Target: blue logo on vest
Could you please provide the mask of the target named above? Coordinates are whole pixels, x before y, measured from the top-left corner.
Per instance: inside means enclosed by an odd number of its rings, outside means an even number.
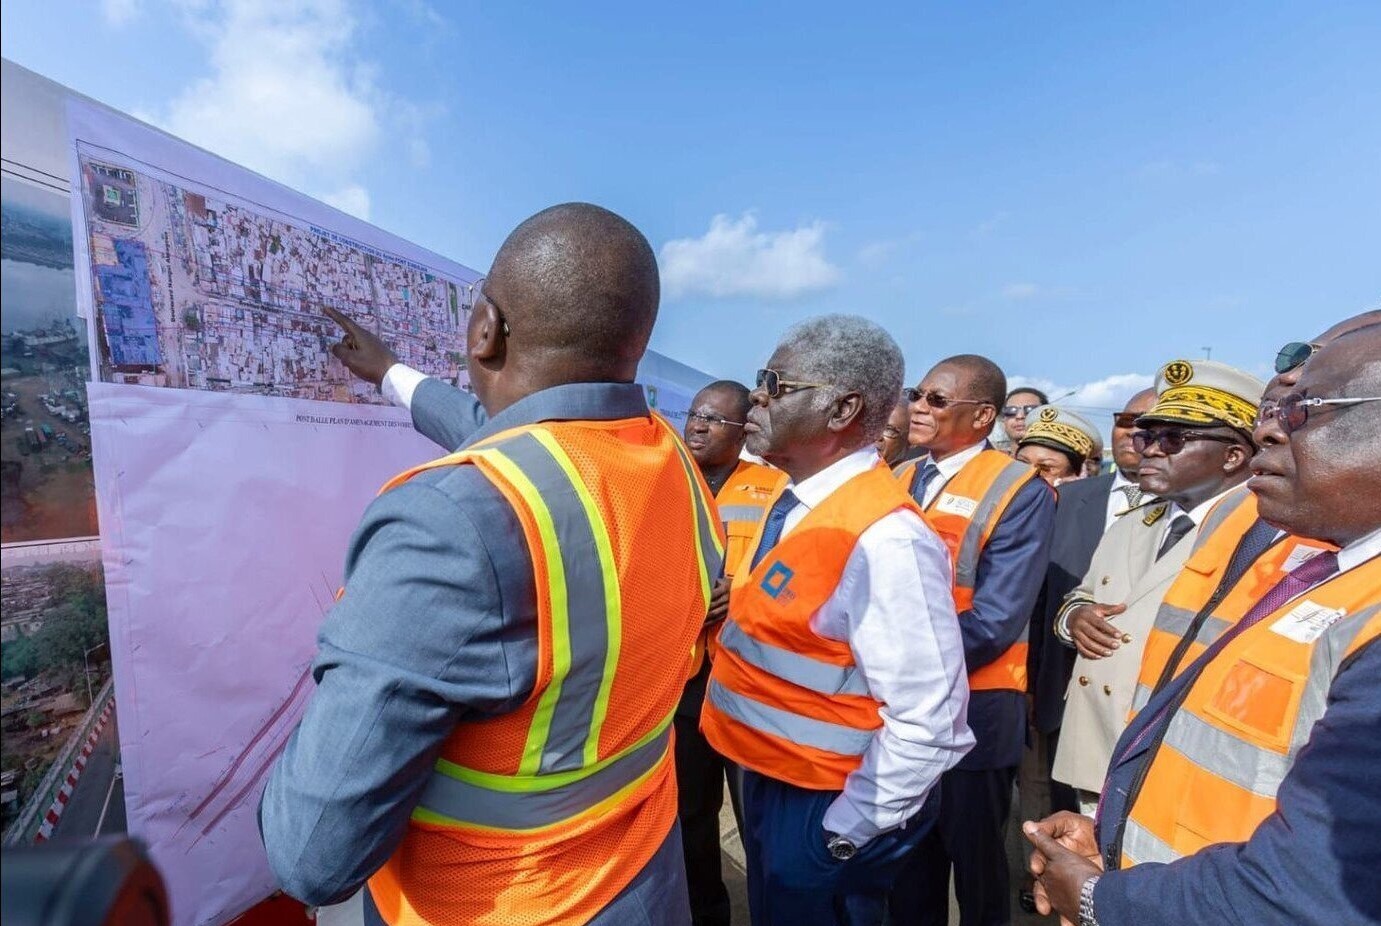
[[[787,585],[794,575],[794,571],[778,561],[772,565],[760,583],[760,588],[767,594],[774,599],[778,598],[786,588]]]

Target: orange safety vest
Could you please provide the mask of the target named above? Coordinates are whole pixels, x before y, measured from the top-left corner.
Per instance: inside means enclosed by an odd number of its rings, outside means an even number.
[[[717,512],[725,534],[724,565],[725,576],[730,579],[749,562],[752,543],[772,501],[789,480],[787,474],[772,467],[742,460],[725,482],[715,498]],[[719,625],[713,625],[702,630],[692,656],[691,677],[695,677],[701,670],[707,654],[713,656]]]
[[[882,464],[852,478],[803,518],[752,570],[740,570],[731,585],[729,617],[724,621],[701,715],[701,730],[715,750],[738,764],[778,780],[811,789],[840,791],[881,725],[879,709],[855,663],[848,642],[824,638],[811,629],[810,618],[833,594],[862,532],[888,514],[901,509],[920,510]]]
[[[1164,597],[1146,642],[1129,719],[1134,718],[1160,687],[1175,677],[1182,668],[1190,664],[1236,621],[1225,615],[1247,613],[1242,603],[1256,601],[1277,582],[1282,567],[1331,547],[1319,541],[1285,537],[1268,549],[1249,567],[1229,590],[1217,591],[1234,551],[1258,518],[1256,496],[1243,485],[1225,495],[1206,515],[1188,559]],[[1225,606],[1212,599],[1216,592]]]
[[[1381,635],[1381,558],[1374,558],[1294,598],[1226,645],[1189,689],[1153,755],[1139,791],[1132,796],[1130,812],[1122,835],[1120,868],[1143,862],[1168,862],[1192,854],[1211,844],[1244,842],[1276,807],[1276,791],[1325,710],[1328,691],[1337,673],[1351,655]],[[1246,615],[1256,600],[1233,595],[1219,609],[1234,623]]]
[[[1018,491],[1037,476],[1035,469],[996,450],[985,450],[967,464],[945,484],[923,512],[923,517],[944,541],[951,553],[955,605],[961,619],[972,608],[980,557],[993,531]],[[1024,628],[1017,641],[995,660],[969,673],[970,691],[993,690],[1027,691],[1028,628]],[[896,477],[910,494],[924,458],[908,461],[896,470]]]
[[[507,430],[482,443],[403,473],[385,486],[385,491],[430,468],[471,464],[493,484],[514,509],[530,551],[537,595],[538,666],[534,688],[525,703],[512,713],[461,723],[448,738],[398,848],[368,883],[374,904],[390,926],[485,924],[584,924],[596,915],[644,868],[672,829],[676,813],[670,725],[685,682],[684,663],[667,660],[668,651],[688,652],[701,627],[722,549],[708,488],[676,435],[657,415],[609,421],[550,422]]]

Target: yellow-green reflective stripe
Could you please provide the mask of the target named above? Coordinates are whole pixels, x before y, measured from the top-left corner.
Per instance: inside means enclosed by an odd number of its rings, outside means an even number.
[[[607,715],[610,695],[621,651],[622,633],[621,591],[611,542],[606,524],[595,502],[571,460],[549,432],[541,429],[530,432],[551,455],[568,477],[585,512],[595,542],[604,589],[605,623],[607,630],[603,671],[589,721],[587,737],[583,749],[583,761],[588,766],[598,761],[598,749],[603,724]]]
[[[723,558],[723,548],[718,536],[711,526],[712,522],[708,513],[712,509],[704,497],[695,478],[694,463],[673,431],[673,444],[688,482],[696,544],[697,558],[703,598],[707,606],[711,597],[713,580],[718,577]]]
[[[623,751],[586,769],[525,777],[493,775],[439,761],[412,816],[415,821],[452,826],[473,826],[497,830],[532,830],[550,826],[575,818],[623,794],[648,778],[669,756],[671,714],[666,717],[658,726]]]
[[[1031,468],[1025,464],[1013,462],[1006,465],[983,496],[967,525],[956,556],[955,569],[955,585],[959,588],[974,588],[982,549],[983,533],[997,512],[997,508],[1005,493],[1032,473]]]
[[[496,447],[473,452],[488,461],[519,493],[527,504],[537,525],[547,572],[551,617],[552,655],[552,675],[549,683],[541,695],[529,729],[519,767],[519,775],[532,775],[539,770],[544,746],[550,731],[552,716],[560,697],[562,684],[570,668],[568,605],[564,567],[551,513],[537,488],[523,472]]]

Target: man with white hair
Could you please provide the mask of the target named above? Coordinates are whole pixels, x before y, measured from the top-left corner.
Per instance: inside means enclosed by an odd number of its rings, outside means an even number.
[[[898,867],[932,825],[938,812],[937,782],[974,744],[966,719],[967,688],[964,651],[951,590],[947,548],[921,518],[919,507],[881,461],[873,445],[900,395],[904,371],[901,351],[885,330],[860,317],[834,315],[809,320],[789,330],[757,378],[746,426],[747,448],[791,477],[772,503],[747,567],[736,573],[702,716],[702,730],[715,749],[745,769],[742,793],[750,911],[754,926],[877,923]]]

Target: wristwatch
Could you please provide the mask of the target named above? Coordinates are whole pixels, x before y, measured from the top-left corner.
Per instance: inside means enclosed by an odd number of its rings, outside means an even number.
[[[826,847],[833,858],[839,861],[849,861],[857,852],[857,846],[845,836],[826,832]]]
[[[1097,918],[1094,910],[1093,899],[1094,890],[1099,880],[1100,875],[1093,875],[1085,880],[1081,888],[1080,895],[1078,926],[1099,926]]]

